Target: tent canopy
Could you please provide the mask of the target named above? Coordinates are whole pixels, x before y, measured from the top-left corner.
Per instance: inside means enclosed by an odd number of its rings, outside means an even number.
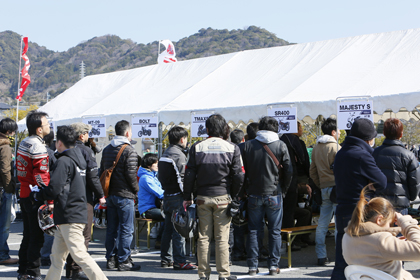
[[[402,108],[412,111],[420,102],[420,28],[400,31],[374,34],[309,43],[246,51],[161,65],[156,65],[105,74],[94,75],[86,77],[44,106],[40,110],[47,112],[52,119],[60,124],[64,124],[82,120],[83,116],[103,116],[107,118],[107,126],[123,119],[130,120],[130,114],[157,113],[160,121],[166,123],[189,123],[191,111],[211,110],[220,113],[227,119],[235,122],[252,120],[257,120],[266,113],[267,105],[292,103],[296,106],[299,120],[309,116],[314,119],[319,115],[329,116],[336,113],[336,97],[371,95],[375,112],[380,115],[387,109],[397,112]]]

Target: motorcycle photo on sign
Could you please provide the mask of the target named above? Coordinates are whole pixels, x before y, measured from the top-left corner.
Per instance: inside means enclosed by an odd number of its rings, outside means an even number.
[[[199,125],[197,134],[199,138],[201,135],[206,135],[207,133],[206,127],[202,125]]]
[[[362,117],[360,116],[355,117],[356,113],[357,112],[350,112],[349,115],[350,115],[347,121],[349,122],[346,125],[349,130],[352,126],[355,120],[359,119],[360,118]]]
[[[279,122],[279,130],[282,131],[289,131],[290,129],[290,122],[282,122],[281,120],[277,121]]]
[[[145,136],[151,136],[152,131],[150,130],[152,129],[146,129],[146,126],[142,126],[142,129],[138,132],[138,136],[140,137]]]
[[[92,129],[89,133],[89,138],[93,138],[94,135],[100,135],[100,129],[98,128],[93,128],[92,126]]]

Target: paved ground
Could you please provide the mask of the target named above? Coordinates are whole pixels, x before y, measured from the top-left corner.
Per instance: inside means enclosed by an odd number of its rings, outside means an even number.
[[[159,252],[155,250],[149,251],[142,248],[137,254],[133,254],[133,260],[137,263],[141,264],[142,268],[140,271],[132,272],[128,272],[110,271],[106,270],[106,264],[104,256],[105,252],[104,248],[105,230],[94,229],[94,241],[90,245],[89,252],[102,268],[109,279],[116,280],[145,279],[198,279],[196,270],[192,271],[175,271],[170,268],[161,268],[160,263]],[[320,267],[316,265],[316,258],[314,246],[293,253],[292,269],[287,269],[287,260],[282,259],[280,263],[281,273],[277,276],[267,276],[268,270],[265,263],[260,264],[260,274],[254,277],[249,277],[247,274],[248,269],[245,261],[239,262],[235,262],[231,267],[232,274],[238,276],[239,279],[251,278],[256,279],[284,278],[287,279],[316,279],[321,280],[330,278],[334,263],[333,262],[325,267]],[[12,256],[16,258],[22,236],[22,222],[14,222],[11,227],[11,232],[8,243],[10,247]],[[4,266],[0,265],[0,278],[5,280],[16,279],[17,273],[17,265],[11,266]],[[406,269],[410,271],[416,278],[420,278],[420,263],[416,262],[405,263]],[[326,242],[330,259],[334,260],[334,239],[330,236]],[[214,262],[212,262],[212,267],[213,271],[211,279],[217,279],[217,275]],[[42,266],[42,275],[46,275],[48,268]],[[195,261],[192,257],[190,261]],[[66,279],[63,275],[62,280]]]

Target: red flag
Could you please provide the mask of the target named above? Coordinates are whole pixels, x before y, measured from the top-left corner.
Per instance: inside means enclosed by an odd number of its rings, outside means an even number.
[[[27,87],[30,84],[31,80],[28,71],[30,67],[30,62],[28,57],[26,53],[28,49],[28,37],[23,37],[23,41],[25,45],[22,54],[22,58],[25,62],[24,66],[21,71],[22,81],[21,80],[21,85],[19,89],[19,93],[16,98],[17,100],[21,101]]]

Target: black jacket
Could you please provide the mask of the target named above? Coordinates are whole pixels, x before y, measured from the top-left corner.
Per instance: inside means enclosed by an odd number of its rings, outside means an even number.
[[[102,198],[104,195],[102,187],[98,175],[98,171],[96,159],[94,153],[91,148],[87,147],[82,141],[78,140],[76,142],[76,148],[80,149],[81,152],[85,160],[87,165],[86,172],[86,196],[88,203],[93,205],[94,201],[94,194],[97,199]]]
[[[178,145],[170,145],[165,151],[159,161],[158,166],[159,170],[158,174],[158,178],[161,184],[165,194],[173,194],[178,193],[183,191],[183,183],[185,171],[185,167],[187,162],[187,158],[183,152],[183,148]]]
[[[385,139],[382,146],[379,147],[374,150],[373,155],[377,165],[385,175],[387,178],[387,188],[381,192],[377,192],[377,195],[382,196],[391,201],[394,207],[405,208],[409,208],[410,202],[417,198],[420,188],[420,169],[418,161],[413,153],[405,149],[401,141]]]
[[[87,217],[86,184],[86,163],[79,149],[72,148],[60,153],[56,154],[57,160],[53,166],[53,171],[51,175],[50,181],[48,186],[40,190],[39,194],[43,200],[54,200],[54,222],[56,225],[72,223],[87,223]]]
[[[284,142],[278,139],[277,133],[266,131],[259,131],[257,134],[257,138],[243,143],[242,158],[245,170],[245,176],[247,183],[247,189],[246,191],[248,195],[272,195],[276,193],[286,193],[291,181],[293,173],[293,168],[289,156],[288,150]],[[277,158],[283,167],[282,176],[281,181],[279,177],[278,169],[273,160],[263,146],[261,142],[264,142]],[[264,135],[265,133],[273,138],[270,142]]]
[[[191,196],[195,183],[197,187],[197,195],[210,196],[219,196],[227,194],[236,195],[243,183],[244,175],[242,168],[240,151],[237,145],[217,137],[210,137],[205,140],[197,142],[192,146],[189,152],[189,159],[187,165],[184,182],[184,200],[191,200]]]
[[[309,172],[310,164],[308,152],[307,152],[305,143],[301,140],[300,140],[298,136],[293,134],[283,134],[280,139],[286,144],[293,167],[294,176],[301,176],[305,175],[309,178]]]
[[[114,195],[126,198],[135,199],[139,189],[137,181],[138,158],[137,153],[133,147],[129,143],[127,138],[122,136],[115,136],[114,138],[108,146],[104,148],[102,155],[100,172],[103,173],[105,169],[112,167],[113,163],[116,159],[117,155],[123,144],[129,144],[123,152],[112,174],[109,189],[109,195]]]
[[[347,136],[341,148],[336,155],[334,165],[334,173],[336,186],[337,206],[337,215],[343,216],[352,215],[360,196],[361,190],[370,183],[373,183],[377,191],[382,191],[386,186],[386,177],[377,166],[372,154],[373,150],[365,141],[353,136]]]

